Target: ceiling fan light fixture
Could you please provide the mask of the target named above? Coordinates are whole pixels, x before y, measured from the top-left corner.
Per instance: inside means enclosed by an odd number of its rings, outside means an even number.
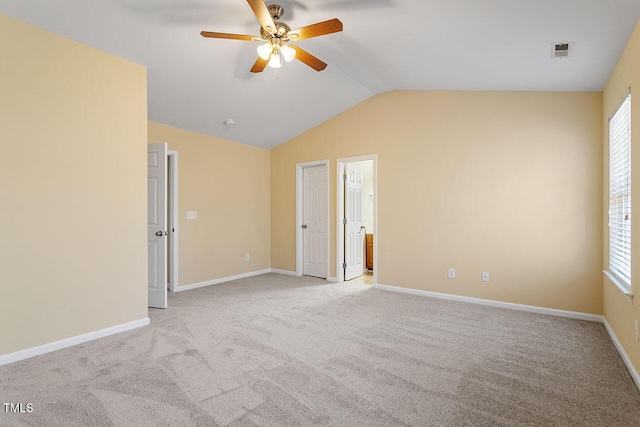
[[[271,55],[268,65],[271,68],[281,68],[281,62],[279,53],[275,50],[274,50]]]
[[[272,51],[272,47],[270,43],[266,43],[259,46],[258,46],[257,50],[258,54],[263,60],[267,60],[270,58]]]
[[[284,46],[281,46],[280,50],[286,62],[290,62],[294,59],[296,55],[296,50],[286,45],[282,45]]]

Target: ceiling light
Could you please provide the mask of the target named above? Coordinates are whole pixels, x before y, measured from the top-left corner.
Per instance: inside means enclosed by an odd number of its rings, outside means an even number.
[[[280,49],[283,56],[286,62],[290,62],[291,61],[295,58],[296,54],[296,50],[286,45],[282,45]]]
[[[267,60],[270,58],[272,51],[272,47],[270,43],[265,43],[265,44],[258,46],[257,50],[258,54],[263,60]]]
[[[271,54],[271,57],[269,61],[268,66],[272,68],[281,68],[281,62],[279,53],[275,48]]]

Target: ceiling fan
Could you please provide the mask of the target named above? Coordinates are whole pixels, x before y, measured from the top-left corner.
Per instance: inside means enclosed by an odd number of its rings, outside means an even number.
[[[284,8],[276,4],[266,6],[263,0],[247,0],[261,26],[259,36],[202,31],[201,36],[209,38],[217,38],[250,41],[263,42],[257,49],[259,56],[250,71],[254,73],[261,73],[268,64],[272,68],[281,68],[281,55],[287,63],[295,58],[317,71],[325,70],[327,64],[297,46],[287,44],[291,41],[297,41],[342,31],[344,25],[336,18],[292,30],[287,24],[279,20],[284,13]]]

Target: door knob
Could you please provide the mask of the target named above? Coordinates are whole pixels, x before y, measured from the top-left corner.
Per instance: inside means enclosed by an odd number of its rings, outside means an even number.
[[[157,235],[155,236],[162,236],[165,234],[161,231],[157,231],[155,234]]]

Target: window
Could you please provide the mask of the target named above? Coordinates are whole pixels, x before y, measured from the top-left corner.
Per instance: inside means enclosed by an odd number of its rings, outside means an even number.
[[[609,273],[614,276],[618,283],[630,291],[631,279],[631,95],[628,95],[609,122],[610,144],[609,229]]]

